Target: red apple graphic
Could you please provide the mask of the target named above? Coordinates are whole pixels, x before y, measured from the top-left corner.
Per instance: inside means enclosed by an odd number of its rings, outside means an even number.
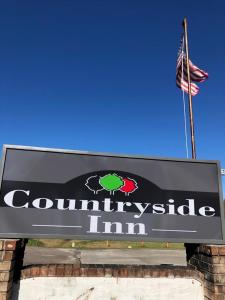
[[[123,178],[124,185],[120,188],[120,191],[124,192],[127,197],[130,193],[134,192],[137,188],[138,188],[137,183],[135,180],[128,178]]]

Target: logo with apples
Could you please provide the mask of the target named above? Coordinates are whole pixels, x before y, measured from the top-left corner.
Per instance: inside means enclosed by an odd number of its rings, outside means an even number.
[[[111,194],[109,195],[114,195],[115,192],[119,191],[123,193],[127,196],[131,193],[132,193],[139,188],[138,187],[137,183],[134,179],[127,177],[122,177],[115,173],[110,173],[103,176],[95,175],[88,177],[86,180],[85,186],[95,194],[97,194],[102,191],[104,190],[109,192]]]

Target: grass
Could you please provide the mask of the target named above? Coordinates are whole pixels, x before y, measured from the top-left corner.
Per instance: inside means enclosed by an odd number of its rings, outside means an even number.
[[[150,242],[144,242],[122,241],[107,241],[91,240],[93,241],[87,240],[78,240],[46,239],[31,239],[27,242],[29,246],[43,247],[56,248],[64,248],[87,249],[142,249],[184,249],[184,245],[182,243]]]
[[[28,242],[28,246],[43,247],[44,247],[44,243],[39,240],[35,239],[29,239]]]

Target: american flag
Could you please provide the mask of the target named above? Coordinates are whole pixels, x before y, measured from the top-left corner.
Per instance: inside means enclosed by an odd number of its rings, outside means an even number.
[[[179,88],[185,92],[188,93],[188,87],[187,66],[187,60],[186,55],[184,51],[184,36],[182,36],[181,40],[181,44],[178,53],[177,63],[176,70],[176,83]],[[189,60],[189,66],[191,85],[191,95],[193,96],[197,95],[199,91],[199,87],[194,83],[191,81],[197,82],[201,82],[205,81],[208,77],[208,73],[200,69],[192,63],[190,59]]]

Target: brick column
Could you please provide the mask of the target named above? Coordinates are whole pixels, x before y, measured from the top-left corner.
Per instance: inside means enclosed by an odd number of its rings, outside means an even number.
[[[14,280],[18,280],[20,276],[20,271],[22,267],[23,262],[23,258],[26,241],[21,239],[4,239],[0,240],[0,300],[9,300],[11,297],[12,289],[12,285]]]
[[[186,244],[187,260],[188,266],[192,266],[204,274],[204,284],[205,300],[225,300],[225,245],[202,245]]]

